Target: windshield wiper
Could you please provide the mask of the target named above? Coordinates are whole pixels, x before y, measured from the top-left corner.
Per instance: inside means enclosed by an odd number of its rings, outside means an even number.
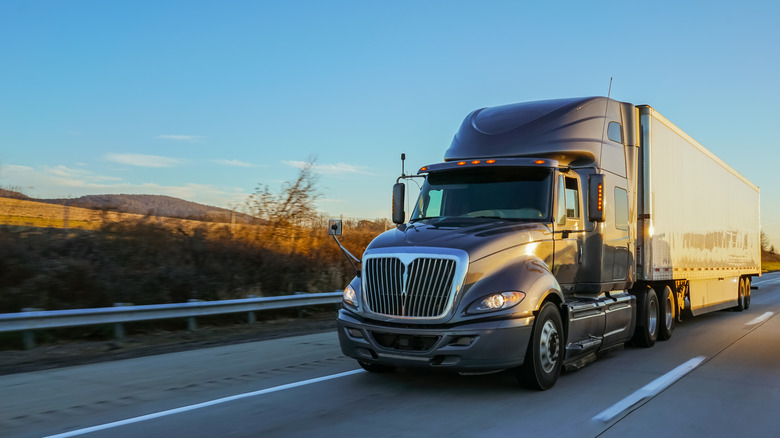
[[[524,221],[528,219],[518,218],[509,217],[491,216],[473,216],[469,218],[488,219],[493,219],[506,221],[513,222]]]
[[[432,216],[428,217],[421,217],[410,219],[409,223],[413,223],[418,221],[434,219],[441,219],[445,217],[446,216]]]

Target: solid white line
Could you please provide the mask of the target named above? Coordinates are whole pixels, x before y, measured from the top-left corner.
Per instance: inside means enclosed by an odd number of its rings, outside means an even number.
[[[776,279],[756,280],[751,282],[752,286],[761,287],[765,287],[773,285],[780,284],[780,278]]]
[[[774,315],[774,313],[772,312],[767,312],[763,314],[746,323],[746,325],[755,325],[761,323],[765,321]]]
[[[65,438],[117,427],[185,412],[237,400],[271,393],[285,390],[320,382],[339,378],[363,372],[365,370],[360,369],[337,374],[306,380],[242,394],[235,395],[187,406],[177,408],[118,421],[76,430],[46,437],[43,438]]]
[[[642,401],[653,397],[683,377],[694,369],[703,362],[707,358],[704,356],[698,356],[690,360],[651,382],[599,414],[593,417],[594,420],[605,422],[609,422],[615,417]]]

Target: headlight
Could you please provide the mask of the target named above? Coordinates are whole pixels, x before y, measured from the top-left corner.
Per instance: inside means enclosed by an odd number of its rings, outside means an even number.
[[[493,294],[482,298],[476,301],[469,306],[467,313],[482,313],[496,311],[510,308],[520,303],[525,298],[525,293],[516,291],[510,291]]]
[[[350,284],[345,289],[343,295],[343,302],[351,307],[356,308],[358,307],[357,300],[357,295],[355,291]]]

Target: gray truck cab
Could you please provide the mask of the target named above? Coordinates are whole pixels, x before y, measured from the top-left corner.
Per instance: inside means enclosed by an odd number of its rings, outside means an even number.
[[[540,390],[553,386],[564,364],[577,367],[592,359],[597,352],[621,345],[633,336],[636,323],[636,297],[628,292],[635,280],[637,122],[633,105],[598,97],[522,103],[474,111],[465,118],[442,162],[420,168],[417,174],[426,177],[410,217],[406,221],[401,190],[394,191],[394,218],[399,226],[378,236],[365,250],[359,275],[349,285],[337,320],[342,351],[370,371],[388,371],[398,367],[427,367],[473,372],[513,369],[521,382]]]

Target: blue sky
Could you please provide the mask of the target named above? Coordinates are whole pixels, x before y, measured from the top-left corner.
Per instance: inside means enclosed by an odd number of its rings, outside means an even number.
[[[780,8],[777,1],[731,2],[671,2],[369,1],[5,1],[0,4],[0,186],[19,186],[33,197],[77,197],[85,194],[116,193],[165,194],[228,208],[242,203],[259,182],[275,189],[298,174],[296,165],[316,155],[323,195],[318,208],[336,217],[389,217],[390,189],[400,171],[399,153],[406,152],[408,169],[439,161],[464,116],[475,108],[522,101],[606,94],[613,76],[612,98],[637,104],[649,104],[761,188],[763,228],[780,248],[780,195],[776,167],[780,153],[778,126],[780,40],[775,27]]]

